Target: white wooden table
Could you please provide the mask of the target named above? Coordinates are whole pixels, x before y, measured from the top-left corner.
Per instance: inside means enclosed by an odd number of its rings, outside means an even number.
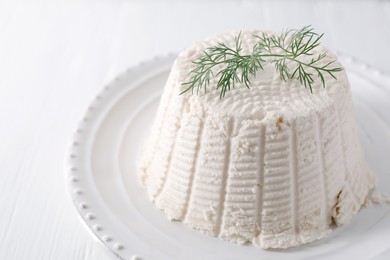
[[[0,209],[0,259],[114,259],[116,258],[94,239],[81,222],[66,192],[63,168],[64,156],[70,136],[88,103],[106,82],[128,67],[155,56],[180,51],[194,41],[222,31],[250,28],[264,28],[272,30],[280,30],[286,28],[299,28],[310,23],[320,32],[325,32],[324,44],[331,49],[340,51],[364,61],[368,64],[390,73],[390,1],[278,1],[268,2],[248,1],[165,1],[153,2],[109,0],[105,1],[63,2],[47,1],[43,3],[24,3],[0,2]]]

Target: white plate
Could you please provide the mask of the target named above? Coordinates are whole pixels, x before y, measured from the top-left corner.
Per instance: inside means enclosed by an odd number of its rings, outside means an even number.
[[[73,201],[81,217],[96,237],[119,257],[125,259],[235,259],[317,259],[321,258],[354,259],[367,259],[390,255],[390,205],[373,205],[362,210],[349,225],[336,229],[326,238],[317,242],[286,250],[265,251],[251,246],[241,246],[215,238],[203,235],[177,222],[170,222],[147,198],[145,189],[139,186],[135,170],[139,151],[153,121],[161,93],[174,59],[173,55],[150,61],[128,70],[103,89],[90,105],[74,136],[66,167],[68,187]],[[340,59],[346,69],[352,86],[354,102],[361,140],[371,167],[379,179],[379,190],[389,195],[390,181],[390,77],[355,60],[339,54]]]

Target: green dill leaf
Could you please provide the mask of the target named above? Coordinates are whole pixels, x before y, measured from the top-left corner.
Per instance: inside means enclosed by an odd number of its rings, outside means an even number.
[[[249,90],[251,83],[250,78],[256,76],[259,70],[264,70],[264,66],[266,62],[274,63],[275,69],[283,81],[294,79],[298,80],[303,86],[313,92],[312,87],[315,81],[311,71],[315,72],[323,87],[325,87],[325,73],[336,79],[334,74],[343,70],[341,67],[330,67],[334,64],[335,60],[328,62],[324,66],[322,61],[327,57],[327,53],[321,53],[312,58],[307,62],[305,57],[313,56],[312,51],[318,47],[324,34],[317,34],[310,24],[298,30],[285,30],[279,35],[269,35],[263,32],[259,35],[252,35],[259,40],[252,48],[252,53],[247,55],[241,54],[242,46],[241,31],[235,38],[235,47],[228,47],[224,42],[219,42],[214,46],[208,48],[204,51],[202,56],[192,63],[197,66],[189,72],[189,80],[181,84],[186,87],[179,95],[189,92],[199,94],[199,91],[203,88],[205,92],[210,84],[210,80],[215,77],[219,77],[217,82],[216,89],[220,91],[220,98],[225,97],[226,93],[235,87],[236,83],[243,83]],[[218,65],[223,68],[216,71]]]

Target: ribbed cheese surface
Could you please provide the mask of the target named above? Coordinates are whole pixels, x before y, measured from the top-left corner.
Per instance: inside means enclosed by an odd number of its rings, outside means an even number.
[[[256,78],[251,79],[251,90],[239,84],[221,100],[215,87],[218,79],[213,79],[206,93],[179,95],[183,88],[182,83],[188,81],[188,73],[193,67],[192,61],[202,55],[205,49],[219,41],[234,47],[236,32],[218,35],[201,42],[194,43],[192,47],[180,54],[174,64],[162,96],[156,118],[139,164],[139,178],[147,188],[150,198],[158,208],[164,211],[169,219],[183,221],[185,225],[209,235],[239,243],[249,242],[263,248],[285,248],[295,246],[322,238],[329,232],[332,221],[339,225],[348,223],[361,207],[370,191],[375,186],[375,178],[368,168],[357,135],[349,85],[345,72],[337,73],[337,80],[327,76],[325,89],[319,80],[313,85],[313,94],[295,81],[283,82],[272,65],[265,66],[264,71],[259,71]],[[243,53],[251,50],[260,31],[245,31],[240,33],[243,41]],[[324,64],[336,58],[329,52]],[[320,47],[318,52],[326,51]]]

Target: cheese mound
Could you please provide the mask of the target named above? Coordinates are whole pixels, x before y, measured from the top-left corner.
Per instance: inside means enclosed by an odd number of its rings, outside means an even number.
[[[156,118],[139,164],[139,177],[157,208],[163,210],[169,219],[181,221],[186,225],[205,234],[238,243],[251,243],[262,248],[286,248],[299,245],[323,238],[330,232],[330,224],[342,225],[348,223],[357,213],[374,187],[376,179],[368,168],[357,134],[349,84],[345,71],[336,74],[337,80],[325,75],[326,88],[318,78],[313,85],[313,94],[296,80],[283,81],[272,63],[267,65],[252,78],[250,90],[243,84],[237,84],[223,99],[219,98],[220,90],[215,89],[219,77],[212,78],[206,93],[178,95],[186,88],[181,84],[189,80],[188,72],[196,66],[192,62],[201,56],[207,48],[223,41],[227,46],[235,46],[235,37],[239,32],[224,33],[197,43],[180,54],[174,63],[162,96]],[[243,53],[250,53],[261,31],[241,31]],[[328,52],[323,64],[337,58]],[[320,46],[314,50],[315,54],[327,51]],[[342,66],[337,61],[334,66]]]

